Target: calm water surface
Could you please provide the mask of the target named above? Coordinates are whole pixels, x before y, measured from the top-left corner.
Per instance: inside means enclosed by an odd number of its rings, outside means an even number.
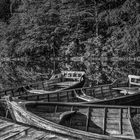
[[[128,75],[129,74],[133,74],[140,75],[140,66],[139,62],[133,61],[85,61],[81,62],[67,61],[57,61],[49,60],[51,61],[46,61],[40,62],[42,61],[26,62],[15,61],[7,62],[2,62],[0,66],[0,89],[5,89],[10,87],[11,88],[17,86],[42,80],[43,77],[49,78],[52,74],[53,73],[58,73],[62,70],[72,70],[85,71],[87,76],[90,81],[93,81],[94,84],[104,84],[109,83],[118,78],[123,78],[125,79]]]

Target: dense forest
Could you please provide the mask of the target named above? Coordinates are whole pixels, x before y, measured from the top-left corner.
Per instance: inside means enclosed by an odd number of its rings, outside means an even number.
[[[139,48],[140,41],[139,37],[140,31],[140,2],[137,0],[0,0],[0,6],[1,10],[0,17],[0,57],[18,58],[16,57],[38,58],[43,56],[47,58],[59,56],[81,56],[108,57],[132,57],[139,56],[140,52],[140,46]]]

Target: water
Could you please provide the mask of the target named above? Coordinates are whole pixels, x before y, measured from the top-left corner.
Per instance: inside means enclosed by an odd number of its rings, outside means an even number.
[[[26,62],[18,61],[14,61],[2,62],[0,66],[0,89],[12,88],[13,87],[42,80],[43,77],[49,78],[52,74],[53,73],[58,73],[62,70],[72,70],[85,71],[88,78],[91,81],[95,84],[105,84],[110,83],[113,81],[118,78],[126,79],[129,74],[131,74],[140,75],[140,66],[139,62],[135,61],[96,61],[90,61],[80,61],[76,62],[72,61],[63,61],[59,60],[55,61],[54,60],[46,61],[40,61],[35,60],[37,61]]]

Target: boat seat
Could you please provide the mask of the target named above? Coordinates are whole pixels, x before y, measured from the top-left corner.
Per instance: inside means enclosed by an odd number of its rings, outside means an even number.
[[[62,113],[59,118],[60,120],[59,124],[63,124],[63,121],[69,118],[71,118],[72,115],[76,113],[76,111],[67,111],[63,113]]]
[[[116,90],[121,91],[119,92],[125,95],[130,94],[134,94],[138,92],[140,92],[140,88],[138,87],[120,87],[116,88],[113,88],[113,90]]]
[[[86,96],[82,96],[78,97],[81,98],[81,99],[89,102],[92,101],[97,102],[95,101],[99,101],[101,100],[90,96],[84,95]]]
[[[33,90],[28,90],[29,93],[38,94],[46,94],[51,92],[49,91],[41,90],[31,89]]]

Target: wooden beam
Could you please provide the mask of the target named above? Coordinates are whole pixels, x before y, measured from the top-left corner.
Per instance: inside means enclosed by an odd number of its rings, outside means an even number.
[[[128,107],[128,114],[129,120],[131,117],[131,109],[132,108]]]
[[[88,131],[89,124],[90,114],[90,107],[88,107],[87,112],[87,113],[86,126],[86,131]]]
[[[122,113],[122,108],[120,108],[119,117],[120,115],[119,126],[120,134],[124,133],[122,131],[122,124],[123,126],[122,121],[122,115],[123,111]]]
[[[106,127],[107,123],[106,125],[107,113],[107,108],[105,106],[104,110],[104,114],[103,123],[103,134],[107,133],[106,132]]]

